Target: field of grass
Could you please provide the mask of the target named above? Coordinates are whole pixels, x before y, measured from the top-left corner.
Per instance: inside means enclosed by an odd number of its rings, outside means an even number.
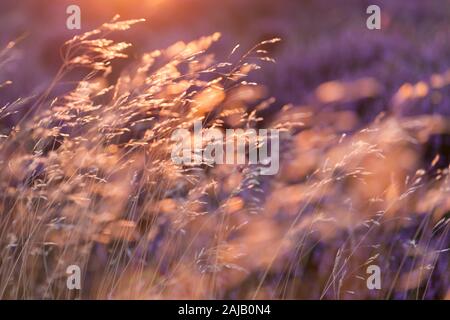
[[[338,1],[333,12],[326,1],[281,1],[278,7],[271,1],[226,1],[220,4],[211,1],[189,0],[179,10],[173,0],[132,2],[128,5],[115,0],[104,11],[79,1],[88,19],[80,33],[64,30],[64,13],[44,27],[46,18],[33,17],[34,4],[25,0],[18,10],[13,3],[5,0],[9,19],[2,19],[0,63],[0,299],[12,299],[450,299],[450,40],[450,1],[378,1],[383,11],[383,29],[377,32],[365,29],[365,2]],[[272,176],[259,175],[258,165],[175,165],[170,156],[175,144],[170,135],[179,128],[189,129],[199,120],[205,129],[271,128],[280,130],[280,172]],[[79,265],[82,272],[82,290],[67,290],[67,266]],[[381,289],[367,288],[367,266],[378,265],[381,271]],[[26,35],[31,27],[42,27],[42,33]],[[154,11],[138,14],[146,4]],[[61,30],[50,26],[61,22]]]

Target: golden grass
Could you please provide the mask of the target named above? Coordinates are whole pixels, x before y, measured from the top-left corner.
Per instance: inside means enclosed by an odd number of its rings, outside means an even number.
[[[438,298],[449,294],[436,284],[435,277],[441,277],[443,288],[449,288],[442,271],[448,264],[448,213],[450,209],[448,167],[435,168],[437,161],[423,167],[421,154],[431,134],[449,132],[449,120],[439,116],[404,118],[385,114],[361,129],[357,117],[350,112],[317,111],[308,106],[287,105],[264,119],[261,115],[271,109],[275,100],[267,96],[264,86],[244,80],[248,73],[259,68],[259,62],[271,61],[264,48],[280,39],[262,42],[240,57],[238,46],[231,51],[228,62],[217,62],[208,48],[221,37],[218,33],[187,43],[179,42],[168,48],[144,54],[111,83],[112,59],[125,58],[129,43],[117,43],[107,38],[110,32],[127,29],[140,20],[120,21],[116,18],[97,29],[73,38],[62,49],[63,64],[49,88],[38,97],[16,126],[1,136],[0,153],[0,297],[6,299],[43,298],[123,298],[127,299],[196,298],[424,298],[432,290]],[[190,128],[195,120],[202,120],[204,127],[233,128],[266,127],[283,129],[281,173],[272,177],[258,176],[255,166],[175,166],[170,158],[172,132],[179,128]],[[319,100],[345,101],[373,94],[379,88],[372,79],[363,79],[354,83],[325,83],[316,90]],[[71,69],[80,67],[89,71],[74,89],[63,96],[48,100],[53,88]],[[370,292],[365,286],[366,266],[373,263],[380,265],[383,271],[383,289]],[[66,267],[78,264],[83,271],[82,292],[66,290]],[[0,109],[0,119],[20,109],[20,101]],[[402,87],[392,103],[404,98],[406,89]],[[427,94],[421,84],[415,95]]]

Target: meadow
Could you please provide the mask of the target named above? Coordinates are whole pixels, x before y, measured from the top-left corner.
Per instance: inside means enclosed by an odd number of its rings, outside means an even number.
[[[24,1],[20,12],[7,0],[8,18],[1,18],[0,89],[0,299],[450,299],[450,165],[450,9],[449,1],[377,1],[382,8],[382,30],[365,30],[365,3],[342,1],[331,11],[328,1],[281,1],[279,6],[270,1],[225,1],[221,4],[198,0],[174,4],[174,0],[133,2],[136,7],[115,0],[105,9],[79,1],[85,16],[82,32],[64,30],[65,11],[53,21],[35,14],[34,2]],[[192,129],[200,121],[204,130],[275,129],[280,131],[279,173],[261,176],[259,164],[174,163],[170,155],[174,148],[173,131]],[[82,273],[81,290],[67,290],[67,267],[72,264],[80,267]],[[381,273],[381,288],[367,287],[368,267],[376,265]],[[56,8],[64,8],[64,1],[43,11],[49,15]],[[22,33],[32,27],[40,30],[38,35]]]

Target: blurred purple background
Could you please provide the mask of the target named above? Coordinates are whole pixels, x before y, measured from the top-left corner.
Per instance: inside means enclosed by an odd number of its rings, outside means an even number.
[[[371,119],[383,110],[387,110],[389,101],[402,84],[427,80],[433,73],[445,73],[450,67],[450,1],[441,0],[423,1],[362,1],[358,0],[318,1],[227,0],[223,1],[191,0],[85,0],[81,1],[51,0],[2,0],[0,14],[0,45],[5,46],[9,41],[25,36],[18,47],[19,51],[14,63],[7,64],[1,75],[1,80],[12,79],[14,84],[0,94],[2,103],[43,89],[54,74],[60,64],[59,49],[63,42],[81,31],[70,31],[66,29],[66,7],[72,3],[81,6],[82,32],[92,29],[119,13],[124,18],[147,18],[146,22],[118,36],[133,43],[132,55],[151,49],[163,48],[179,40],[187,41],[218,31],[224,36],[216,48],[216,53],[224,58],[238,42],[242,48],[248,48],[259,41],[276,36],[284,40],[270,53],[277,61],[276,65],[268,64],[253,77],[270,87],[270,94],[276,97],[278,106],[291,102],[297,104],[312,104],[314,89],[324,82],[334,80],[349,81],[365,77],[374,78],[382,84],[382,94],[374,98],[319,107],[351,108],[363,118]],[[431,113],[436,112],[450,114],[450,105],[448,100],[436,105],[427,98],[418,100],[407,112],[414,113]],[[379,4],[382,14],[382,30],[367,30],[366,25],[366,7],[371,4]],[[62,84],[58,87],[62,91],[68,89]],[[448,86],[443,94],[448,96]]]

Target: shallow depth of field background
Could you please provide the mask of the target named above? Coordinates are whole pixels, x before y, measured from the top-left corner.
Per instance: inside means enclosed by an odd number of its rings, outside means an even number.
[[[215,107],[224,108],[232,102],[251,112],[263,101],[271,101],[257,114],[264,119],[260,126],[286,125],[280,174],[260,180],[261,192],[255,195],[250,184],[233,191],[246,177],[240,168],[217,167],[203,172],[197,183],[182,183],[168,173],[149,174],[144,163],[150,159],[124,151],[117,160],[101,160],[97,149],[67,147],[74,155],[62,154],[70,136],[50,153],[17,152],[11,147],[1,149],[0,229],[0,298],[52,298],[61,297],[147,299],[187,298],[348,299],[450,299],[449,217],[450,211],[448,170],[450,157],[450,0],[372,1],[346,0],[331,1],[211,0],[148,0],[0,1],[0,46],[18,40],[9,59],[0,63],[0,84],[9,79],[13,83],[0,89],[0,107],[21,97],[31,97],[18,112],[0,119],[0,135],[8,136],[37,96],[46,90],[61,64],[60,49],[64,42],[77,34],[94,29],[119,13],[122,19],[147,19],[128,30],[113,33],[110,39],[133,43],[125,52],[130,58],[115,60],[103,86],[113,85],[123,74],[135,67],[143,53],[221,32],[221,37],[205,54],[214,54],[216,61],[226,61],[235,45],[241,44],[235,54],[240,55],[261,41],[279,37],[283,40],[263,47],[277,63],[264,62],[246,80],[261,84],[256,89],[225,92],[227,98]],[[72,177],[80,172],[92,174],[94,168],[107,171],[127,157],[133,157],[133,166],[117,169],[122,172],[104,187],[89,185],[89,205],[70,193],[76,191],[54,186],[40,194],[54,201],[45,205],[32,201],[40,187],[32,183],[36,171],[49,172],[51,157],[60,158],[64,174]],[[72,70],[51,90],[41,108],[49,109],[51,100],[75,89],[86,70]],[[83,266],[83,289],[76,293],[64,291],[64,266],[73,261]],[[366,7],[377,3],[382,9],[382,31],[366,29]],[[65,9],[70,3],[81,6],[82,30],[67,30]],[[378,264],[382,271],[382,290],[366,289],[366,267],[371,264]],[[88,234],[78,235],[75,215],[84,215],[99,225]],[[31,117],[23,126],[38,136],[39,124]],[[28,219],[35,219],[43,228],[19,228]],[[76,161],[83,152],[89,155],[89,165]],[[109,144],[103,149],[109,154],[122,147]],[[14,181],[13,172],[22,172],[27,179]],[[140,142],[148,136],[136,133],[132,138]],[[74,241],[64,238],[69,231],[77,235]],[[152,187],[152,179],[162,184],[160,189]],[[289,121],[302,122],[299,127],[290,127]],[[38,218],[43,205],[48,216]],[[31,138],[29,144],[37,144],[43,139]],[[140,130],[152,130],[158,121]],[[237,126],[229,118],[224,125]],[[144,112],[140,105],[135,113]]]

